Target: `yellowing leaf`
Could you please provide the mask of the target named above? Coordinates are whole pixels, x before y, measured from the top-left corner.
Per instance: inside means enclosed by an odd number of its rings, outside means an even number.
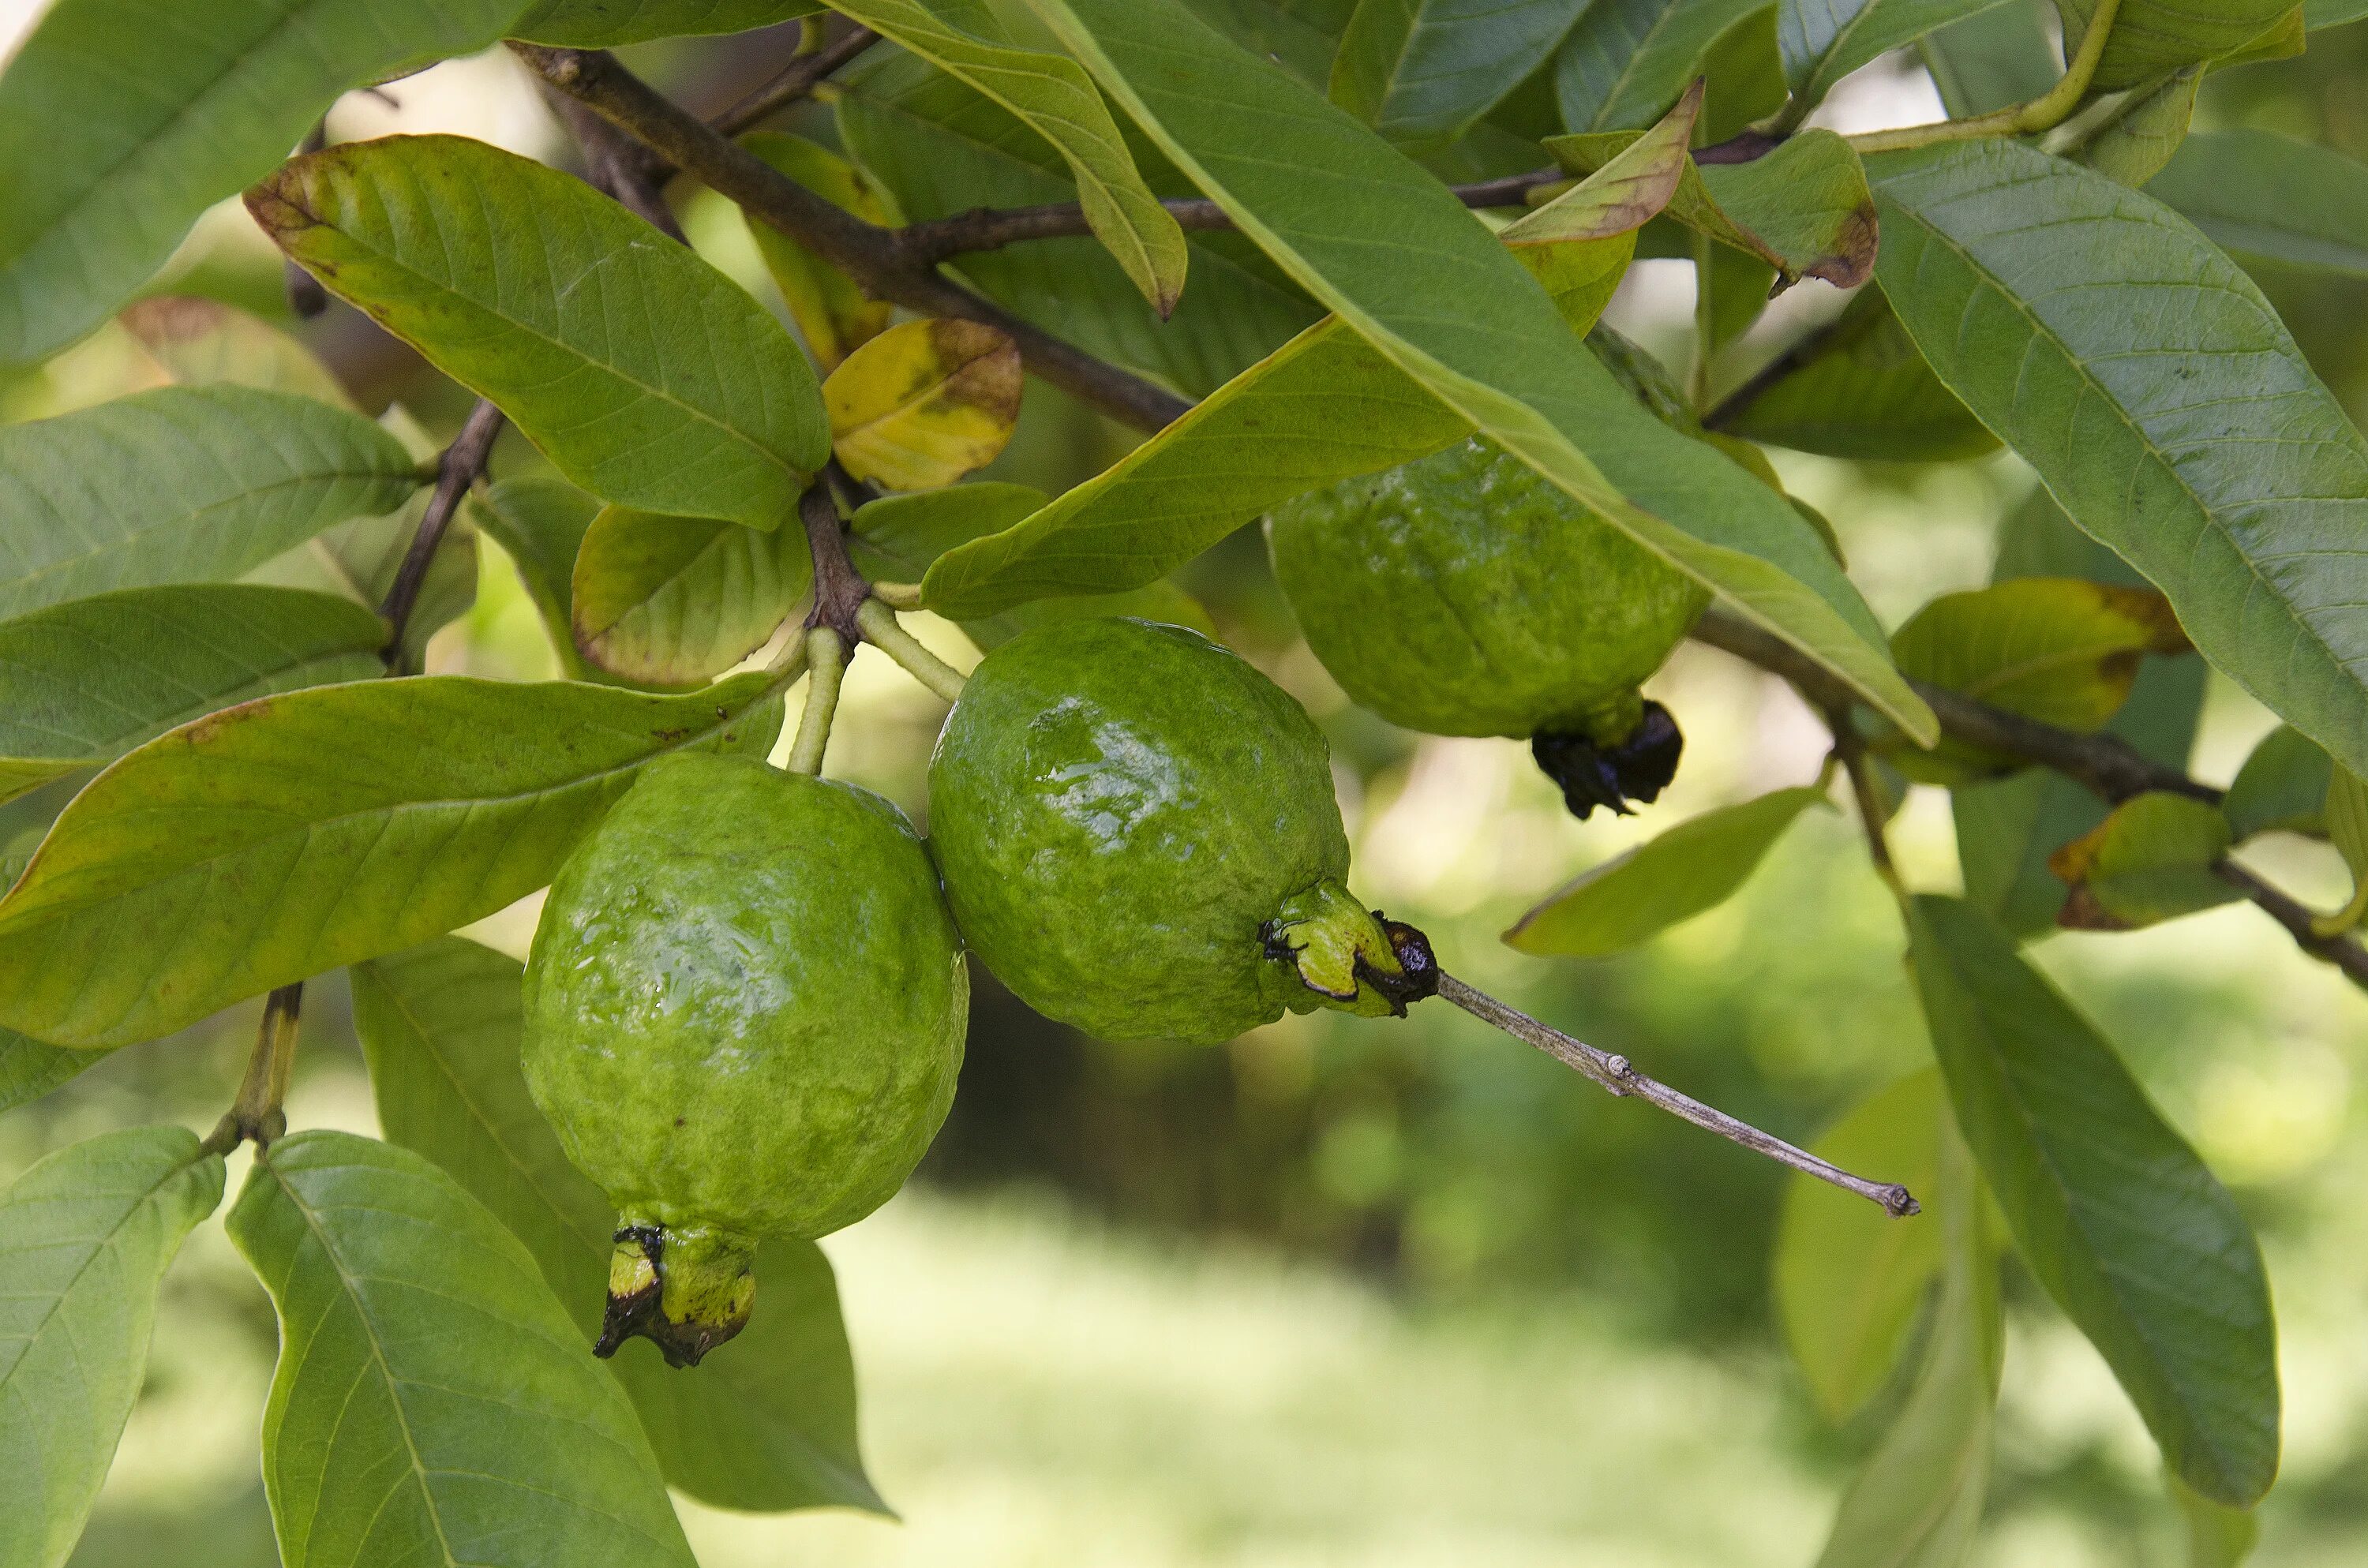
[[[893,319],[893,304],[867,297],[850,278],[772,226],[748,219],[746,227],[808,347],[825,371],[836,368],[856,348],[885,330]],[[876,225],[894,226],[899,222],[883,192],[854,164],[815,142],[787,133],[757,133],[741,138],[741,144],[773,168],[848,212]]]
[[[229,383],[299,394],[344,408],[355,407],[341,383],[310,348],[290,334],[248,312],[206,297],[160,296],[142,301],[121,312],[118,319],[177,385]]]
[[[1008,442],[1016,423],[1023,379],[1017,344],[998,329],[956,319],[913,322],[888,330],[857,350],[827,380],[823,389],[838,460],[856,477],[899,492],[943,486],[993,460]]]
[[[2238,896],[2237,889],[2220,880],[2212,868],[2227,853],[2233,835],[2223,812],[2206,801],[2157,790],[2123,801],[2099,827],[2067,844],[2049,857],[2049,869],[2072,887],[2057,924],[2078,929],[2123,929],[2138,927],[2225,903]]]

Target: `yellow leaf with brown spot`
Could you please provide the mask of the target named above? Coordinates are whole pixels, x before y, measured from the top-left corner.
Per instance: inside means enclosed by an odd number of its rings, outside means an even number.
[[[837,457],[855,477],[898,492],[945,486],[995,459],[1011,437],[1019,406],[1022,375],[1019,353],[1012,338],[995,327],[944,318],[891,327],[858,349],[827,378],[823,387]]]

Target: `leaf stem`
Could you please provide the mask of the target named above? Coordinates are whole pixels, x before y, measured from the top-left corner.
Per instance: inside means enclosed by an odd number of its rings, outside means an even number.
[[[892,609],[902,612],[922,608],[924,597],[922,585],[916,583],[890,583],[873,582],[871,596]]]
[[[868,599],[858,611],[857,619],[865,639],[934,693],[950,703],[958,700],[969,678],[926,648],[901,625],[893,608],[878,597]]]
[[[805,631],[808,692],[800,723],[786,766],[788,772],[818,777],[826,749],[840,693],[848,647],[838,632],[828,626],[815,626]]]
[[[2368,914],[2368,878],[2358,881],[2350,900],[2341,910],[2332,915],[2314,916],[2311,925],[2313,935],[2321,938],[2333,938],[2341,937],[2357,927]]]
[[[226,1153],[243,1140],[252,1140],[261,1148],[283,1135],[287,1123],[282,1105],[290,1081],[301,1018],[303,982],[278,988],[270,992],[235,1103],[201,1145],[210,1153]]]
[[[1894,1217],[1914,1216],[1921,1207],[1904,1185],[1879,1183],[1852,1174],[1637,1072],[1624,1056],[1607,1052],[1555,1029],[1441,971],[1437,993],[1453,1005],[1557,1059],[1615,1096],[1639,1097],[1685,1120],[1804,1174],[1874,1202]]]
[[[2051,130],[2069,117],[2085,97],[2109,40],[2120,0],[2098,0],[2087,30],[2064,75],[2045,94],[2025,102],[1988,113],[1924,125],[1850,136],[1847,142],[1861,154],[1908,149],[1939,142],[1997,136],[2030,135]]]

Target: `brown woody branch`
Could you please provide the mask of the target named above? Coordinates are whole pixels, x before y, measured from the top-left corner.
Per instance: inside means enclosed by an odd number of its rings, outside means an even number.
[[[436,553],[463,498],[485,465],[505,419],[500,410],[488,400],[480,399],[456,437],[438,459],[437,483],[380,611],[391,630],[381,657],[392,668],[401,657],[407,625]]]
[[[882,40],[878,33],[860,26],[814,53],[796,56],[780,74],[713,118],[711,123],[723,135],[735,136],[810,95],[818,85]]]
[[[697,177],[759,220],[799,242],[849,276],[870,294],[928,315],[970,320],[995,326],[1014,338],[1030,370],[1120,421],[1151,432],[1159,429],[1190,409],[1187,400],[1109,364],[1045,332],[938,273],[933,263],[906,250],[899,232],[866,222],[786,177],[701,120],[658,94],[606,53],[512,43],[518,56],[552,85],[653,149],[673,167]]]

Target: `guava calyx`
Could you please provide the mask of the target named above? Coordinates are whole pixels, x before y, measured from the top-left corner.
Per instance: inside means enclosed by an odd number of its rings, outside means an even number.
[[[1653,802],[1675,776],[1684,739],[1669,710],[1657,701],[1645,700],[1634,727],[1616,739],[1583,731],[1541,731],[1531,738],[1531,753],[1541,769],[1561,788],[1568,810],[1582,820],[1600,805],[1617,814],[1631,814],[1631,802]]]
[[[1326,881],[1292,896],[1259,929],[1267,958],[1288,965],[1316,1003],[1366,1017],[1404,1016],[1409,1003],[1436,994],[1438,968],[1426,937],[1415,928],[1363,908],[1338,882]]]
[[[710,1351],[737,1335],[749,1320],[755,1290],[753,1242],[712,1226],[666,1226],[628,1221],[614,1233],[607,1304],[595,1356],[611,1358],[626,1338],[638,1335],[655,1343],[670,1367],[694,1367]]]

